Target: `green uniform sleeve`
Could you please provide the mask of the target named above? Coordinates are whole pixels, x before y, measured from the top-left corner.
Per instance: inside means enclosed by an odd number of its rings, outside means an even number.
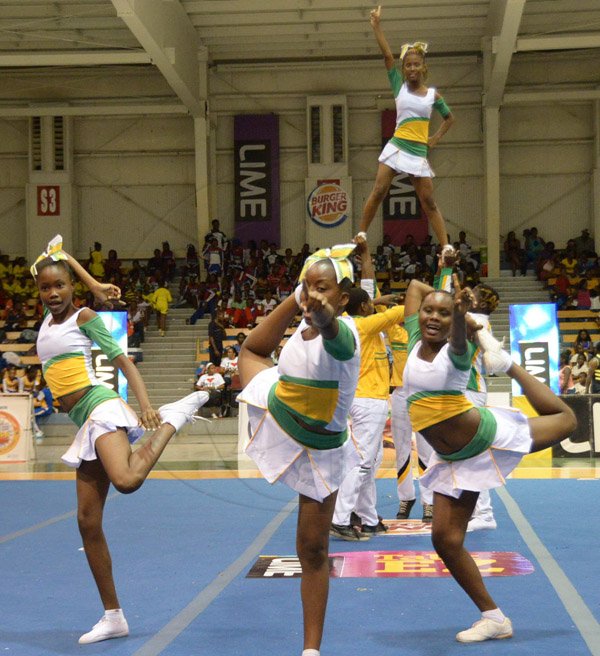
[[[387,71],[388,79],[395,99],[399,93],[404,80],[402,75],[395,65],[394,67]]]
[[[408,353],[410,353],[412,349],[415,345],[421,338],[421,334],[418,317],[418,312],[406,317],[405,316],[404,326],[408,334]]]
[[[339,361],[344,361],[349,360],[354,356],[356,348],[355,340],[352,331],[346,323],[338,319],[338,335],[332,339],[323,339],[325,351],[335,359]]]
[[[105,355],[112,360],[124,352],[110,334],[101,318],[97,316],[78,327],[79,329],[100,348]]]
[[[439,113],[444,119],[451,114],[451,110],[442,97],[441,97],[434,101],[433,106]]]
[[[477,347],[471,342],[467,342],[467,348],[464,354],[455,354],[449,348],[448,353],[449,357],[453,365],[458,369],[462,371],[466,371],[471,369],[473,364],[473,357]]]

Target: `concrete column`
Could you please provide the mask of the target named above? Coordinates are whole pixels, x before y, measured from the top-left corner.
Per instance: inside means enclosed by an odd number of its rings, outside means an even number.
[[[600,248],[600,101],[596,100],[593,107],[594,113],[594,146],[592,170],[592,215],[591,219],[592,227],[591,231],[595,239],[596,249]]]
[[[488,253],[488,276],[493,277],[499,277],[500,273],[500,179],[499,156],[499,108],[495,107],[483,108],[484,124],[484,161],[485,183],[485,209],[487,233],[486,237]]]
[[[198,55],[200,87],[200,99],[206,109],[201,115],[194,118],[195,169],[197,235],[199,247],[202,248],[204,241],[204,236],[209,232],[211,216],[210,206],[209,145],[208,94],[208,52],[206,48],[200,48]]]

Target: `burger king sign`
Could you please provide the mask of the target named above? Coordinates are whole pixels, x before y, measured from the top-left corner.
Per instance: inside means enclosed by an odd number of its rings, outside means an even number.
[[[307,208],[308,214],[311,220],[318,225],[325,228],[332,228],[341,224],[348,218],[347,214],[348,208],[348,197],[346,191],[336,182],[321,182],[309,195],[307,201]]]

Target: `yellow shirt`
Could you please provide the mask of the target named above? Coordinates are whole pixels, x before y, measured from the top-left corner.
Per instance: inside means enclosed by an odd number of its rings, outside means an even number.
[[[389,395],[390,377],[390,371],[386,348],[381,332],[388,330],[394,325],[403,320],[404,316],[404,306],[395,306],[383,312],[364,317],[358,316],[353,318],[359,335],[361,351],[361,358],[358,384],[355,395],[356,398],[366,398],[387,399]]]
[[[392,353],[393,359],[391,379],[391,385],[399,387],[403,385],[403,375],[404,369],[408,355],[408,334],[404,326],[397,324],[388,329],[387,333]]]

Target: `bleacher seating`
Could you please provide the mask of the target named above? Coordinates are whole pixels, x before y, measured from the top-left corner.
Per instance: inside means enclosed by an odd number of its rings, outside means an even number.
[[[565,348],[572,348],[580,330],[587,330],[591,337],[592,342],[600,341],[600,328],[598,312],[590,310],[559,310],[557,313],[561,343]]]

